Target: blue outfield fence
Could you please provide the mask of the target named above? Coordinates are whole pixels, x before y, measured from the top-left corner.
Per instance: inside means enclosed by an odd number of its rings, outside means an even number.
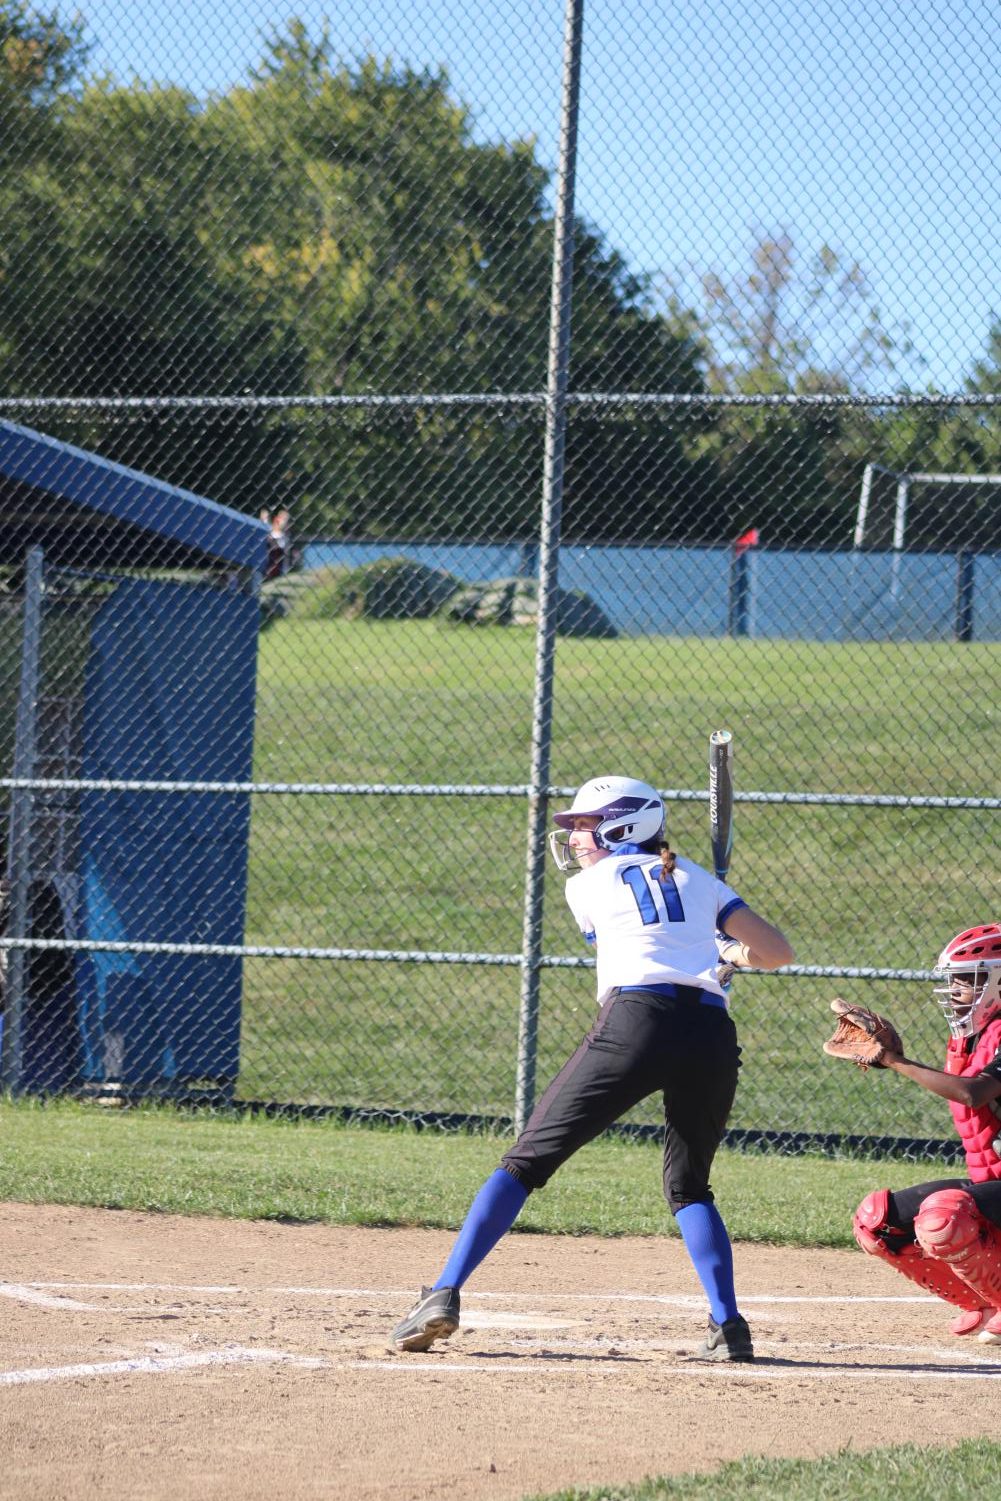
[[[560,557],[560,587],[591,595],[621,634],[720,636],[729,634],[764,639],[801,639],[823,641],[1001,641],[1001,554],[932,552],[771,550],[756,548],[737,555],[727,547],[636,547],[563,545]],[[417,543],[412,541],[350,542],[313,541],[302,547],[303,569],[362,566],[382,558],[403,556],[429,567],[446,570],[464,582],[475,583],[518,574],[535,575],[535,556],[526,545]]]

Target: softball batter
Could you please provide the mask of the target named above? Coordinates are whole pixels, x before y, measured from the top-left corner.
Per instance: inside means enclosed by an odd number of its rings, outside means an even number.
[[[709,1303],[708,1333],[697,1355],[706,1360],[752,1361],[752,1335],[736,1304],[730,1239],[713,1199],[708,1177],[735,1096],[740,1057],[735,1028],[727,1008],[726,987],[734,967],[773,969],[792,961],[792,949],[782,933],[750,909],[732,888],[695,863],[675,856],[665,841],[665,805],[651,785],[625,776],[590,779],[579,789],[569,811],[558,813],[550,844],[559,869],[573,872],[565,896],[586,942],[596,945],[598,1015],[590,1031],[541,1096],[523,1132],[476,1196],[441,1274],[394,1330],[394,1341],[401,1350],[424,1351],[459,1328],[461,1286],[515,1221],[530,1191],[542,1187],[569,1157],[649,1094],[662,1091],[665,1123],[663,1189]]]

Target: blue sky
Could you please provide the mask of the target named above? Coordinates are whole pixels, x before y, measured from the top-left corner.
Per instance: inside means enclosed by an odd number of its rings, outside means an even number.
[[[996,4],[951,0],[811,0],[586,0],[577,208],[635,268],[696,295],[700,274],[711,269],[728,278],[749,269],[749,251],[759,234],[788,233],[802,261],[824,243],[862,265],[884,324],[909,332],[925,363],[906,361],[902,372],[916,388],[956,389],[983,348],[993,312],[1001,313],[1001,10]],[[369,52],[418,66],[446,65],[456,94],[471,108],[477,137],[490,140],[533,136],[544,165],[555,163],[563,25],[561,0],[272,0],[77,0],[93,47],[91,68],[151,81],[180,83],[201,96],[241,81],[262,53],[262,38],[297,15],[316,31],[327,15],[337,51],[350,62]],[[858,316],[827,333],[828,357],[847,347]]]

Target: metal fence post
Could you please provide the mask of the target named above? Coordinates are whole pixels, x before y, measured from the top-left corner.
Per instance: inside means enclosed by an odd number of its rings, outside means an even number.
[[[958,642],[970,642],[973,638],[974,577],[975,554],[962,550],[957,557],[957,576],[955,626],[954,630],[955,638]]]
[[[900,579],[901,559],[904,548],[910,483],[910,476],[903,474],[898,477],[894,516],[892,544],[891,583],[890,595],[895,602],[898,598],[900,587]]]
[[[568,383],[574,230],[574,204],[583,12],[583,0],[566,0],[565,12],[558,194],[555,213],[538,585],[538,607],[524,913],[515,1110],[515,1129],[521,1132],[534,1104],[543,912],[544,849],[550,768],[554,666],[558,600],[558,577],[565,452],[566,398]]]
[[[43,550],[35,546],[27,552],[22,623],[21,670],[16,714],[13,777],[29,779],[35,775],[38,691],[43,580]],[[28,938],[34,790],[18,787],[11,792],[6,869],[10,895],[9,937]],[[20,1087],[23,1070],[23,1021],[28,954],[24,948],[10,948],[6,982],[1,1076],[3,1087],[15,1093]]]
[[[749,600],[749,571],[748,548],[734,548],[731,553],[729,575],[727,633],[732,637],[743,637],[748,635]]]

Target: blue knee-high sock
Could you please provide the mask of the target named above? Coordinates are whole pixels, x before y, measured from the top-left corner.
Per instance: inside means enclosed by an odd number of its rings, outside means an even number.
[[[695,1202],[676,1212],[676,1219],[689,1255],[709,1300],[712,1319],[719,1325],[737,1316],[738,1310],[734,1288],[732,1248],[724,1222],[714,1204],[710,1202]]]
[[[482,1186],[471,1205],[444,1269],[433,1288],[450,1287],[459,1288],[513,1224],[528,1195],[528,1189],[504,1169],[494,1171]]]

